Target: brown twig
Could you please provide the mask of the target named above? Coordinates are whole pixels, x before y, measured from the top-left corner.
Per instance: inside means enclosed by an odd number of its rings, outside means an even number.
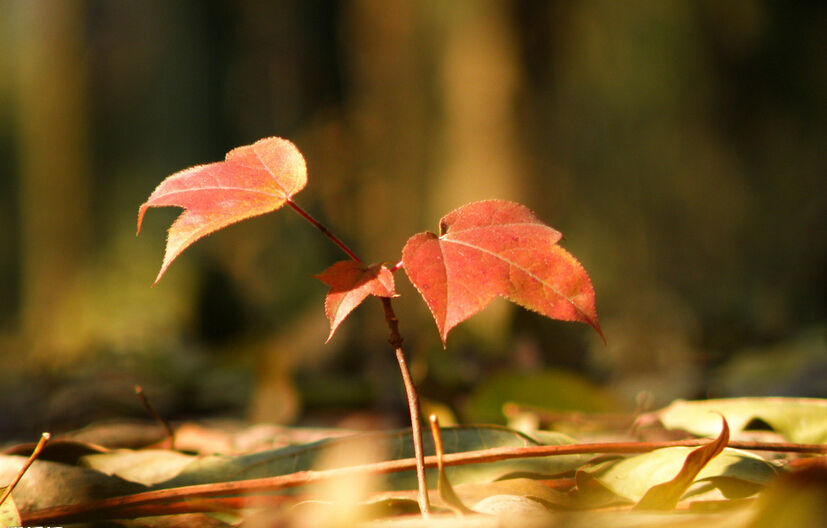
[[[169,424],[155,409],[144,393],[142,387],[139,385],[135,385],[135,392],[144,407],[156,421],[164,430],[169,444],[169,449],[174,450],[175,448],[175,437],[173,429],[171,428]]]
[[[269,493],[325,480],[362,475],[377,475],[414,470],[418,462],[413,457],[364,465],[320,471],[302,471],[286,475],[239,481],[206,484],[159,490],[112,498],[81,504],[48,508],[29,512],[21,512],[22,520],[28,524],[43,524],[54,521],[67,523],[97,519],[124,518],[123,512],[133,507],[182,501],[188,499],[223,496]],[[708,444],[709,439],[690,439],[686,440],[663,442],[634,442],[598,443],[540,446],[495,448],[443,455],[443,463],[447,466],[491,462],[515,458],[524,458],[557,455],[592,454],[632,454],[648,452],[667,447],[685,446],[692,447]],[[727,445],[733,448],[757,451],[770,451],[815,454],[827,454],[827,444],[801,444],[733,441]],[[429,456],[424,458],[424,466],[430,468],[437,466],[437,456]]]
[[[47,432],[43,432],[33,451],[24,465],[18,472],[14,480],[6,487],[5,491],[0,498],[0,505],[2,505],[11,493],[25,473],[40,453],[46,443],[50,438],[50,434]]]

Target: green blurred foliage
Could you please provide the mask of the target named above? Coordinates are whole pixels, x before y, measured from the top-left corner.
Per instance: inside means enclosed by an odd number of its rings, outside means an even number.
[[[139,240],[132,236],[137,207],[165,176],[190,165],[218,160],[231,148],[273,134],[293,139],[308,159],[310,185],[296,199],[369,261],[395,261],[408,235],[436,227],[439,216],[468,201],[493,197],[520,200],[565,234],[564,244],[591,273],[608,347],[582,326],[551,322],[500,302],[456,330],[444,351],[426,309],[400,274],[397,309],[416,376],[428,398],[459,407],[472,390],[489,391],[488,376],[501,369],[541,373],[548,367],[577,371],[630,406],[641,391],[653,392],[657,404],[707,393],[755,392],[754,386],[707,377],[711,371],[731,376],[751,350],[789,350],[804,363],[792,373],[824,368],[824,335],[796,340],[808,328],[823,328],[827,255],[825,171],[825,7],[821,2],[732,1],[442,2],[320,1],[9,1],[0,6],[0,217],[0,360],[12,366],[2,380],[15,394],[0,424],[0,435],[61,425],[67,407],[78,406],[71,419],[83,419],[85,406],[139,383],[158,386],[158,408],[171,417],[215,410],[286,422],[340,404],[404,416],[400,387],[377,306],[362,306],[326,346],[322,285],[309,277],[343,256],[289,211],[258,218],[202,240],[178,260],[158,286],[149,288],[162,257],[164,232],[176,212],[152,210]],[[791,395],[825,396],[823,385],[776,380]],[[80,373],[87,373],[86,397],[72,399]],[[340,379],[340,399],[319,391]],[[126,403],[111,414],[134,412]]]

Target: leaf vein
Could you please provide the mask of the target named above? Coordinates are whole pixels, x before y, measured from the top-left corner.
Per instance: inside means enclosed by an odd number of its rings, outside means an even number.
[[[445,241],[465,246],[490,255],[506,263],[510,266],[516,268],[544,286],[551,290],[557,295],[566,301],[580,314],[588,320],[592,318],[582,310],[575,302],[564,295],[556,288],[527,269],[514,262],[509,260],[494,252],[481,247],[457,240],[447,240]]]

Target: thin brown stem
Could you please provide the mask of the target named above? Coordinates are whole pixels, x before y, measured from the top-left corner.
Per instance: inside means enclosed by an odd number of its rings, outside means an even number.
[[[0,499],[0,505],[2,505],[11,493],[27,470],[35,460],[42,450],[47,441],[51,438],[49,432],[43,432],[33,451],[24,465],[18,472],[15,478],[6,488]]]
[[[399,332],[398,321],[393,310],[390,298],[380,297],[383,308],[387,325],[390,333],[389,342],[394,349],[404,383],[411,422],[414,451],[415,456],[418,487],[418,501],[422,515],[427,518],[430,513],[430,507],[425,470],[425,461],[421,425],[419,401],[417,393],[409,371],[402,346],[403,340]]]
[[[164,430],[169,444],[169,449],[174,450],[175,448],[175,437],[174,432],[169,424],[156,410],[144,393],[142,387],[139,385],[135,385],[135,392],[142,404],[149,413]]]
[[[354,252],[329,230],[322,224],[305,211],[299,206],[291,200],[287,200],[287,204],[296,212],[328,238],[351,258],[357,262],[364,263]]]

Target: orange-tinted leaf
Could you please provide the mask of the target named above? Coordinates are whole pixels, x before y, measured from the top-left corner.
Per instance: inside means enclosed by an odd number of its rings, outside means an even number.
[[[352,260],[336,262],[316,277],[330,287],[325,303],[325,310],[331,326],[330,333],[326,341],[331,339],[336,329],[343,320],[369,295],[381,297],[392,297],[396,295],[393,275],[387,267],[382,264],[366,267],[362,264]]]
[[[228,153],[224,161],[191,167],[167,177],[139,208],[138,227],[139,233],[144,214],[149,207],[177,206],[185,209],[169,229],[164,260],[155,282],[159,280],[170,264],[183,250],[202,237],[238,221],[273,211],[281,207],[306,185],[306,167],[304,158],[293,143],[281,138],[271,137],[262,139],[253,144],[236,148]]]
[[[430,308],[444,344],[450,329],[486,307],[496,296],[502,296],[524,307],[554,319],[586,322],[602,335],[595,307],[595,294],[587,273],[574,257],[556,244],[561,238],[561,233],[543,224],[527,207],[512,202],[492,200],[472,203],[453,211],[440,220],[440,236],[427,232],[410,237],[403,250],[403,265],[408,276]]]
[[[722,452],[729,442],[729,428],[726,419],[722,417],[723,423],[721,434],[713,441],[692,451],[687,457],[681,470],[675,478],[667,482],[651,487],[636,505],[635,509],[664,510],[669,510],[673,509],[701,471],[711,460]]]

